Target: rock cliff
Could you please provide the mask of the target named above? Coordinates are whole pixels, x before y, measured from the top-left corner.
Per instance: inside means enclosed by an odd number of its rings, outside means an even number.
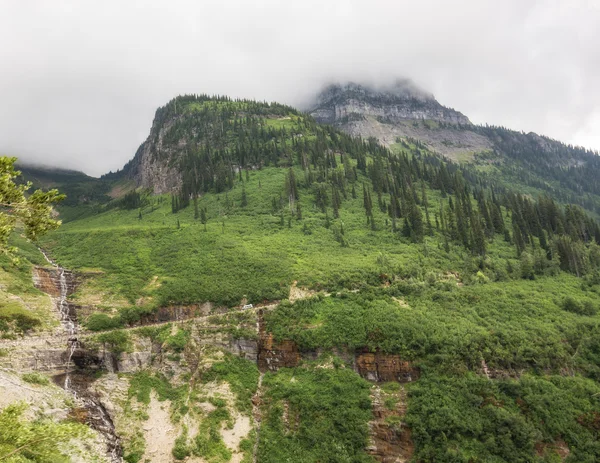
[[[316,98],[310,107],[309,112],[318,122],[334,125],[352,136],[373,137],[389,147],[403,140],[418,140],[423,143],[431,150],[455,160],[461,160],[468,156],[491,150],[493,146],[492,141],[473,130],[473,126],[467,116],[438,102],[433,95],[420,89],[409,80],[399,79],[394,85],[379,88],[355,83],[337,84],[326,87]]]
[[[179,171],[174,165],[174,158],[178,151],[176,147],[165,143],[165,136],[171,128],[174,120],[166,120],[158,110],[149,135],[146,140],[138,149],[133,159],[125,166],[124,171],[129,178],[135,181],[137,185],[151,190],[156,194],[168,193],[179,188],[181,184],[181,175]]]
[[[318,122],[338,125],[342,125],[355,120],[360,120],[368,116],[374,117],[384,122],[393,123],[405,120],[430,120],[453,124],[470,124],[469,119],[461,113],[453,109],[441,105],[432,95],[421,90],[408,80],[400,79],[391,86],[377,89],[364,85],[353,83],[331,85],[322,91],[310,113]]]

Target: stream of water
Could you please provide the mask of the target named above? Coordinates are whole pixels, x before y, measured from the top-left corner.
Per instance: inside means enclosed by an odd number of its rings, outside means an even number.
[[[81,346],[77,338],[78,327],[76,318],[68,303],[69,284],[65,270],[47,256],[44,251],[40,249],[46,260],[58,271],[58,285],[59,293],[56,303],[60,316],[61,323],[68,335],[67,348],[66,347],[67,357],[63,388],[70,393],[83,404],[88,413],[87,420],[91,427],[101,433],[105,437],[107,445],[107,452],[112,463],[122,463],[122,448],[113,423],[106,409],[98,398],[87,391],[87,381],[78,381],[76,386],[73,382],[72,360],[75,352]]]

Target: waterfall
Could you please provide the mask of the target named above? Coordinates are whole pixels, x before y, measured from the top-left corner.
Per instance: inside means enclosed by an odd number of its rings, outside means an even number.
[[[90,426],[101,433],[105,437],[107,444],[107,453],[110,457],[111,463],[122,463],[122,449],[112,421],[108,413],[98,397],[88,392],[85,386],[78,387],[72,383],[72,374],[71,367],[73,355],[77,349],[81,347],[77,337],[78,327],[75,315],[71,310],[68,302],[69,286],[65,269],[49,258],[45,252],[40,249],[48,263],[54,267],[58,273],[58,286],[59,294],[55,301],[59,313],[62,326],[68,335],[67,344],[67,361],[65,367],[65,376],[63,388],[70,393],[83,404],[89,414],[88,419]]]
[[[71,363],[74,352],[79,347],[79,343],[77,339],[77,327],[75,319],[71,315],[67,299],[68,295],[68,286],[64,268],[56,266],[59,272],[59,286],[60,292],[58,300],[58,305],[61,321],[66,331],[69,336],[67,349],[68,353],[67,361],[65,369],[65,374],[64,389],[73,393],[76,395],[76,391],[71,391],[71,379],[70,375]]]

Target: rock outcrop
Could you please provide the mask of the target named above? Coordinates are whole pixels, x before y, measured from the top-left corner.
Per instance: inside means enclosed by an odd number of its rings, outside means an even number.
[[[419,378],[419,371],[408,361],[403,359],[398,355],[391,355],[378,352],[363,352],[356,355],[356,370],[362,377],[371,381],[379,382],[396,381],[402,383],[410,382]]]
[[[400,79],[393,86],[377,89],[356,83],[338,84],[329,86],[318,96],[316,104],[310,113],[318,122],[331,124],[340,125],[369,116],[391,123],[407,120],[430,120],[453,124],[470,124],[469,119],[461,113],[453,109],[442,106],[432,95],[421,90],[411,82],[405,79]]]
[[[271,333],[261,333],[259,342],[258,363],[258,367],[261,372],[270,371],[276,371],[280,368],[297,366],[301,358],[298,348],[295,342],[288,340],[284,340],[280,342],[276,342]]]
[[[425,144],[429,149],[454,160],[463,160],[477,153],[488,152],[494,147],[491,140],[475,131],[470,121],[464,114],[440,104],[432,94],[425,92],[406,79],[401,79],[391,86],[379,88],[353,83],[331,85],[323,90],[309,109],[309,113],[319,122],[330,124],[353,136],[360,136],[365,139],[373,137],[389,148],[400,140],[418,140]]]
[[[60,296],[61,289],[60,276],[60,272],[58,268],[35,266],[33,269],[33,282],[35,287],[41,291],[55,298]],[[78,284],[78,280],[72,272],[65,270],[64,273],[67,287],[66,289],[68,294],[72,294],[75,290]]]
[[[379,462],[386,463],[403,463],[409,461],[414,453],[414,445],[411,438],[411,431],[403,422],[403,418],[406,411],[406,394],[404,390],[385,391],[378,387],[374,387],[371,392],[371,396],[373,412],[373,420],[369,423],[370,435],[370,444],[366,451]]]

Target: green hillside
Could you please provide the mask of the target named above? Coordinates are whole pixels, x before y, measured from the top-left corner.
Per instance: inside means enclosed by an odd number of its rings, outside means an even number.
[[[353,371],[347,354],[361,352],[397,355],[420,373],[417,380],[401,385],[383,384],[389,393],[387,406],[394,408],[395,392],[407,394],[407,408],[386,425],[411,429],[415,462],[470,462],[561,461],[559,446],[569,448],[568,462],[600,460],[599,430],[600,402],[600,314],[600,227],[580,206],[563,206],[564,198],[525,196],[488,181],[479,171],[447,162],[416,145],[406,144],[393,153],[371,140],[354,139],[286,106],[199,96],[177,97],[156,113],[155,126],[161,129],[162,148],[153,152],[153,160],[181,174],[174,193],[155,195],[143,187],[90,207],[85,214],[44,238],[42,244],[61,265],[86,275],[72,301],[88,309],[82,321],[90,330],[103,331],[132,326],[162,307],[208,303],[233,309],[244,303],[283,302],[265,314],[266,329],[277,341],[292,340],[306,359],[297,369],[283,369],[265,374],[262,436],[258,448],[259,461],[353,462],[374,461],[366,452],[372,385]],[[132,182],[146,161],[138,154],[124,170],[105,182]],[[301,288],[307,298],[288,303],[291,288]],[[294,413],[296,428],[288,423]]]

